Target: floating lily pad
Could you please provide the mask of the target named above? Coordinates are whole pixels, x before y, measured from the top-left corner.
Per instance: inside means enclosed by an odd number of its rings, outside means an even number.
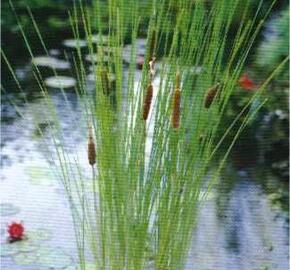
[[[2,217],[11,216],[16,214],[20,212],[20,208],[17,207],[10,203],[1,203],[0,206],[0,216]]]
[[[51,49],[50,51],[49,49],[49,54],[53,56],[59,56],[60,54],[60,50],[56,49]]]
[[[102,58],[103,62],[107,62],[109,61],[109,57],[107,55],[103,55],[103,58],[99,57],[101,56],[97,54],[89,54],[85,56],[85,60],[90,62],[92,63],[96,63],[101,61]]]
[[[37,254],[37,263],[42,266],[55,269],[64,268],[72,265],[73,261],[72,258],[59,248],[50,248],[44,247],[46,248],[41,248],[37,251],[36,256]]]
[[[96,77],[97,76],[93,73],[91,73],[87,75],[87,80],[91,81],[95,81]],[[112,82],[116,80],[116,76],[115,75],[110,73],[109,76],[109,80]]]
[[[28,166],[27,169],[27,173],[29,177],[28,179],[31,184],[38,185],[44,185],[49,186],[53,184],[54,182],[54,177],[53,173],[46,168],[35,166]]]
[[[113,53],[118,51],[118,47],[112,46],[100,46],[99,45],[98,50],[103,50],[103,52],[109,54],[109,53]]]
[[[29,241],[28,240],[24,240],[22,241],[15,242],[13,243],[9,243],[10,245],[14,245],[16,249],[20,252],[30,252],[34,251],[38,249],[38,246],[33,244]]]
[[[95,265],[91,263],[86,263],[85,265],[85,269],[88,270],[94,270],[96,269],[96,265]],[[65,270],[82,270],[81,266],[79,265],[73,265],[75,266],[70,266],[66,268],[63,269]]]
[[[63,45],[70,48],[77,48],[75,49],[85,47],[87,46],[87,44],[86,40],[70,39],[65,40],[63,41]]]
[[[40,67],[48,67],[54,69],[69,69],[70,67],[70,63],[66,61],[58,59],[53,57],[47,56],[39,56],[32,59],[32,64],[33,64]]]
[[[91,42],[93,43],[104,44],[108,43],[108,36],[104,35],[96,34],[97,35],[92,35],[91,38]]]
[[[85,269],[88,270],[95,270],[96,269],[96,265],[92,263],[86,263],[85,265]],[[79,266],[81,265],[77,266],[76,270],[82,270],[81,266]]]
[[[17,264],[22,265],[27,265],[35,263],[37,261],[37,257],[35,253],[18,253],[20,254],[15,254],[13,257],[13,259]]]
[[[26,233],[27,237],[30,241],[43,241],[51,239],[52,235],[50,231],[45,229],[39,229],[35,231],[31,231]]]
[[[9,244],[11,243],[4,243],[6,244],[1,244],[1,257],[6,257],[11,256],[20,252],[18,250],[13,244],[15,243]]]
[[[23,253],[30,252],[34,251],[38,249],[38,246],[33,244],[31,244],[31,242],[27,240],[22,240],[24,241],[20,241],[11,243],[6,242],[8,243],[1,244],[1,256],[5,257],[10,256],[12,256],[19,253]]]
[[[75,86],[76,85],[76,81],[74,78],[66,76],[52,76],[54,77],[50,77],[44,80],[45,84],[49,87],[56,88],[63,88],[63,89],[67,88],[71,88]]]

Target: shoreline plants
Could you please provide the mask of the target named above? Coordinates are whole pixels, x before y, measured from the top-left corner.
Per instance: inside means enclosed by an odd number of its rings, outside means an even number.
[[[52,167],[63,184],[71,209],[74,225],[78,256],[79,269],[97,269],[127,270],[150,269],[184,269],[194,229],[198,216],[198,208],[217,182],[231,149],[238,137],[265,102],[262,96],[263,90],[287,60],[282,62],[259,87],[223,134],[218,133],[226,109],[236,88],[250,50],[263,24],[256,21],[264,1],[258,5],[256,14],[248,20],[249,1],[230,0],[202,1],[180,0],[155,0],[145,5],[142,1],[128,0],[108,0],[106,10],[101,9],[103,1],[95,0],[89,7],[77,1],[69,14],[72,29],[75,39],[86,38],[91,57],[97,57],[97,61],[93,63],[94,91],[88,91],[84,58],[81,47],[77,45],[73,60],[78,83],[76,91],[83,109],[81,117],[76,117],[80,127],[85,126],[87,140],[87,166],[80,162],[79,152],[80,144],[72,151],[66,147],[66,139],[55,108],[38,66],[34,66],[34,75],[47,105],[45,109],[53,118],[56,125],[50,125],[50,136],[43,135],[43,141],[50,150]],[[143,31],[145,21],[146,41],[142,71],[136,70],[136,63],[139,52],[138,38]],[[239,27],[233,31],[232,23],[242,3],[243,9]],[[130,42],[130,62],[127,67],[123,62],[124,46]],[[28,10],[44,51],[48,52],[32,13]],[[22,31],[31,59],[35,57],[31,48],[26,33]],[[13,77],[17,79],[3,51],[1,55],[8,65]],[[236,135],[229,143],[225,138],[234,130]],[[63,88],[64,105],[71,110]],[[269,5],[265,18],[272,9]],[[97,32],[97,43],[93,41]],[[242,115],[244,121],[238,121]]]

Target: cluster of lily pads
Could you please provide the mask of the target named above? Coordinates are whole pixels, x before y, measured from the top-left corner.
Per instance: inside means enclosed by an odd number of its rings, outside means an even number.
[[[72,68],[72,64],[68,60],[60,59],[61,52],[57,49],[49,49],[49,55],[42,55],[36,56],[31,60],[32,65],[38,68],[47,68],[56,71],[59,73],[67,71]],[[54,76],[50,76],[44,79],[44,82],[47,87],[53,88],[64,89],[73,88],[77,85],[77,80],[70,76],[57,74],[55,71]],[[109,54],[116,48],[108,46],[108,36],[92,35],[90,42],[99,46],[101,46],[105,54],[102,58],[102,61],[107,62],[109,61]],[[88,68],[89,72],[87,75],[87,81],[94,81],[95,77],[93,65],[97,64],[100,60],[99,53],[89,53],[84,55],[84,62],[89,64]],[[138,38],[136,44],[137,49],[136,56],[136,67],[141,69],[143,67],[146,50],[146,39]],[[62,43],[66,50],[73,50],[74,52],[79,49],[86,49],[89,45],[87,40],[79,39],[65,39]],[[122,56],[125,64],[129,64],[131,59],[132,45],[128,44],[124,46]],[[116,80],[114,74],[110,74],[110,80]]]

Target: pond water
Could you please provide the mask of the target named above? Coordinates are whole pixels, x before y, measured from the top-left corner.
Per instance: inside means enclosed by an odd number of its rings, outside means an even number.
[[[62,187],[49,167],[47,159],[48,151],[42,144],[38,128],[46,135],[49,125],[55,124],[47,111],[43,111],[44,101],[31,82],[31,73],[29,62],[17,68],[18,74],[26,85],[27,104],[22,103],[23,93],[17,93],[8,88],[2,99],[1,160],[2,164],[0,197],[1,233],[1,259],[2,269],[11,270],[20,270],[77,269],[76,247],[69,206]],[[236,172],[236,177],[231,177],[226,174],[222,177],[220,183],[208,199],[201,206],[200,217],[195,231],[186,269],[205,270],[221,269],[246,270],[264,270],[269,269],[285,270],[288,266],[289,252],[287,215],[279,207],[275,207],[261,182],[256,179],[250,171],[241,170]],[[56,88],[50,88],[50,92],[68,141],[68,146],[73,150],[77,144],[81,156],[86,157],[86,135],[85,127],[78,126],[81,108],[75,93],[71,89],[67,91],[67,100],[70,106],[70,111],[63,105],[65,101],[61,92]],[[13,221],[22,221],[26,229],[27,239],[19,243],[7,244],[6,226]],[[62,64],[63,69],[68,66],[59,53],[58,49],[53,49],[55,59],[49,61],[49,65]],[[11,100],[18,105],[25,119],[20,118],[10,103]],[[274,186],[277,181],[274,177],[268,177],[267,181]],[[67,79],[64,83],[73,84],[74,79]],[[45,59],[37,58],[42,66]],[[54,80],[52,86],[57,87],[57,81]],[[73,47],[72,41],[66,43]],[[89,75],[89,61],[87,69]],[[69,75],[63,71],[65,76]]]

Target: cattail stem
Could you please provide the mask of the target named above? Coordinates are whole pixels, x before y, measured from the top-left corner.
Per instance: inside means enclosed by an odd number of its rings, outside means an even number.
[[[179,128],[180,122],[180,110],[181,96],[181,92],[179,88],[176,88],[174,92],[173,105],[172,121],[172,125],[174,129],[175,129]]]
[[[151,105],[153,94],[153,88],[152,84],[149,84],[146,90],[146,94],[143,107],[143,120],[145,120],[146,121],[148,117]]]
[[[110,88],[109,75],[107,70],[106,69],[102,69],[101,72],[101,81],[103,92],[103,94],[108,96],[110,93],[111,88],[110,90]]]
[[[176,89],[180,89],[181,85],[181,77],[179,71],[176,75],[175,86]]]
[[[92,166],[92,174],[93,188],[93,192],[94,208],[96,218],[97,216],[97,198],[96,194],[97,194],[96,182],[95,182],[96,180],[95,169],[93,165]]]
[[[149,53],[149,59],[150,61],[155,58],[156,41],[156,31],[154,30],[153,29],[150,42]]]
[[[218,93],[218,91],[220,87],[220,83],[219,83],[214,86],[208,89],[205,96],[205,100],[204,104],[205,108],[209,109],[215,99]]]

